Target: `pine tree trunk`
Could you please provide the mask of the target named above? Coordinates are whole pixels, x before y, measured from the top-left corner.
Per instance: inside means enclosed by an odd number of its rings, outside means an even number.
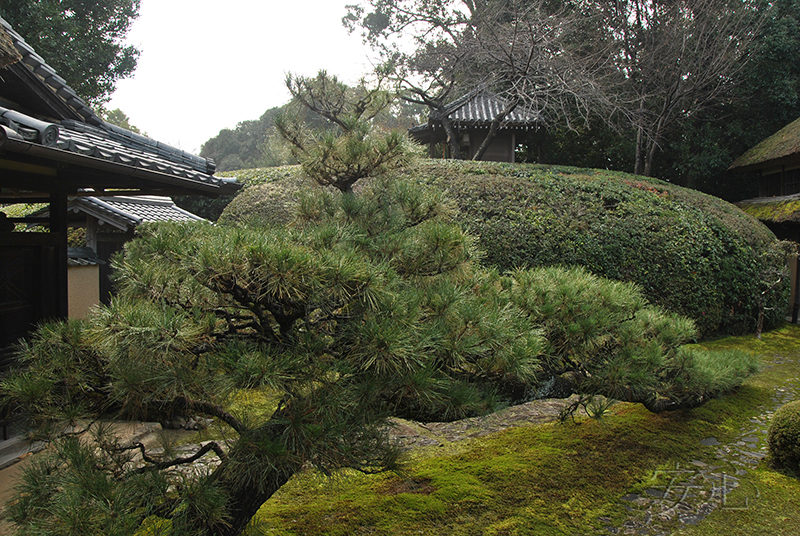
[[[258,486],[239,487],[238,489],[229,489],[230,502],[228,508],[230,516],[230,526],[209,532],[209,536],[238,536],[244,531],[250,521],[256,514],[261,506],[290,479],[296,470],[286,470],[282,471],[275,471],[271,474],[262,476]]]
[[[226,492],[228,499],[226,507],[228,515],[228,526],[207,527],[206,532],[207,536],[237,536],[242,533],[263,504],[286,483],[296,473],[302,469],[302,463],[299,458],[287,452],[276,455],[264,451],[263,444],[279,445],[281,436],[286,432],[287,425],[280,422],[280,417],[285,417],[285,408],[276,411],[275,419],[258,428],[241,435],[237,445],[233,447],[228,458],[212,476]]]

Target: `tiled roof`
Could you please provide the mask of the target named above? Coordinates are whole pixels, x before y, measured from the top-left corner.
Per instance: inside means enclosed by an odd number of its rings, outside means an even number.
[[[68,255],[67,264],[70,266],[89,266],[107,264],[98,257],[96,252],[92,248],[86,247],[68,247]]]
[[[176,185],[187,190],[195,189],[207,193],[234,193],[239,187],[235,179],[214,178],[215,166],[213,160],[200,157],[108,123],[104,122],[24,40],[6,21],[0,18],[0,23],[21,55],[22,60],[0,73],[4,79],[17,76],[20,84],[3,86],[14,95],[0,95],[13,101],[31,97],[25,112],[0,106],[0,150],[39,156],[60,162],[65,162],[120,175],[133,177],[129,182],[134,185],[137,177],[160,183]]]
[[[175,205],[171,198],[158,196],[86,196],[71,198],[68,203],[68,211],[72,213],[83,213],[95,218],[101,223],[126,231],[146,222],[169,221],[205,221],[204,219]],[[49,208],[44,208],[30,216],[47,217],[49,213]]]
[[[753,168],[765,163],[800,156],[800,117],[773,135],[764,140],[741,156],[735,160],[729,169],[736,169]]]
[[[486,89],[480,89],[467,94],[447,105],[445,113],[453,123],[460,124],[489,124],[507,105],[505,100]],[[503,119],[503,127],[525,127],[537,123],[540,119],[539,115],[533,111],[522,106],[518,106]],[[434,111],[431,115],[431,121],[440,121],[442,116]]]
[[[97,218],[108,223],[118,221],[127,221],[131,227],[145,222],[168,221],[204,221],[204,219],[179,207],[169,197],[149,196],[122,196],[120,197],[83,197],[75,198],[69,206],[69,210],[76,212],[80,211],[102,215]]]
[[[78,116],[74,119],[80,119],[95,126],[104,123],[85,102],[79,97],[44,59],[36,53],[34,49],[26,43],[22,36],[15,31],[8,22],[0,17],[0,24],[11,39],[15,47],[22,57],[21,62],[40,78],[42,82],[52,90]]]

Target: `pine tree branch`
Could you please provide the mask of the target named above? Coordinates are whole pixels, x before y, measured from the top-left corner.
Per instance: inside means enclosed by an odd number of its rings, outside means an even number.
[[[227,456],[219,444],[215,442],[209,442],[202,446],[196,453],[189,457],[177,458],[167,461],[159,461],[152,458],[147,454],[145,446],[140,442],[121,450],[132,450],[136,449],[140,450],[143,459],[146,463],[151,464],[136,469],[130,472],[130,474],[142,474],[149,471],[160,471],[174,466],[190,464],[194,462],[212,450],[223,462],[227,459]]]
[[[172,411],[193,411],[203,413],[218,418],[227,424],[238,433],[241,434],[248,430],[247,426],[220,406],[209,402],[193,400],[183,397],[178,397],[173,400],[154,400],[151,405],[160,410],[168,409]]]

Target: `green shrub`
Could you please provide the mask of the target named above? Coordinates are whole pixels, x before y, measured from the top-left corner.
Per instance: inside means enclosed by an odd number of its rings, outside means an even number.
[[[242,224],[253,221],[261,225],[278,225],[288,222],[291,218],[301,190],[321,187],[311,180],[303,176],[299,166],[285,166],[276,168],[265,168],[253,170],[242,170],[231,173],[246,185],[220,215],[218,222],[228,224]]]
[[[454,201],[458,209],[456,217],[463,227],[478,237],[485,263],[502,271],[521,267],[579,265],[602,277],[637,283],[649,301],[694,320],[701,335],[754,332],[761,307],[765,312],[765,329],[780,324],[788,307],[789,282],[775,237],[763,224],[721,199],[652,179],[617,172],[536,165],[424,160],[393,174],[396,179],[409,178],[435,187]],[[227,209],[222,221],[240,221],[267,212],[273,218],[278,212],[269,203],[283,205],[281,199],[265,200],[273,195],[275,187],[256,186],[249,192],[246,188]],[[299,186],[294,182],[281,195]],[[782,275],[781,284],[771,286]]]
[[[800,400],[796,400],[781,407],[775,413],[768,434],[768,445],[770,454],[775,465],[796,471],[800,470]]]

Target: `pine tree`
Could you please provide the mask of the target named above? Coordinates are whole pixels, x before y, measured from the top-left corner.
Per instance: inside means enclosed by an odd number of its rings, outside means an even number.
[[[118,294],[110,306],[98,308],[87,322],[70,321],[44,326],[19,351],[21,368],[0,383],[3,401],[27,412],[34,437],[51,442],[51,448],[28,469],[7,513],[24,534],[163,534],[231,536],[241,534],[258,509],[295,474],[309,467],[329,475],[344,467],[370,473],[397,468],[399,453],[386,434],[390,415],[437,422],[481,414],[537,396],[598,395],[639,402],[656,411],[697,405],[738,385],[754,368],[752,356],[699,353],[681,346],[697,335],[692,322],[648,306],[635,285],[609,282],[577,269],[524,270],[502,275],[478,265],[474,239],[453,222],[444,196],[411,183],[373,179],[353,192],[354,182],[379,171],[365,175],[337,175],[329,182],[343,193],[321,190],[300,198],[295,224],[287,227],[224,227],[201,223],[145,225],[114,262]],[[116,419],[166,420],[180,414],[214,419],[207,440],[184,451],[165,444],[162,451],[120,441],[108,423]]]

